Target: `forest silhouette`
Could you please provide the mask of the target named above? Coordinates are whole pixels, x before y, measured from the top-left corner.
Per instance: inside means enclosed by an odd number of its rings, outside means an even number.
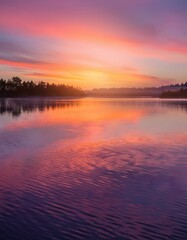
[[[80,88],[62,84],[53,84],[55,83],[50,84],[42,81],[38,83],[36,83],[32,81],[23,81],[18,77],[14,77],[11,79],[6,80],[4,79],[0,79],[0,97],[19,97],[40,96],[49,96],[74,97],[81,97],[85,96],[84,90],[83,92]]]
[[[23,81],[18,77],[14,77],[11,79],[6,80],[4,79],[0,79],[0,98],[7,97],[37,97],[35,96],[43,97],[83,97],[87,96],[92,97],[149,97],[172,98],[187,98],[187,81],[186,83],[164,86],[159,87],[131,88],[106,88],[94,89],[84,92],[81,88],[67,85],[63,84],[56,84],[52,83],[52,84],[41,81],[37,83],[30,81]]]
[[[163,98],[187,98],[187,89],[181,88],[180,90],[176,91],[164,91],[161,95],[160,97]]]

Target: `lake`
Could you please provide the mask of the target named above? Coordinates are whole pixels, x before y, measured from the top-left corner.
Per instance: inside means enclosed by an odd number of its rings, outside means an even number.
[[[116,240],[153,239],[173,240],[178,239],[187,239],[187,100],[131,99],[102,99],[92,98],[72,99],[50,98],[36,98],[32,99],[0,99],[0,240],[44,240],[83,239],[87,240],[112,239]]]

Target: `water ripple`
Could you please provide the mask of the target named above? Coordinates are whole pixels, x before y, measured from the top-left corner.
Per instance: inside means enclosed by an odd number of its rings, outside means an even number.
[[[55,122],[50,125],[38,126],[37,131],[29,124],[12,130],[8,128],[1,131],[0,147],[2,150],[0,154],[0,240],[35,240],[48,239],[52,240],[75,239],[94,239],[139,240],[147,239],[154,240],[187,239],[187,165],[186,161],[187,151],[187,136],[182,132],[176,133],[175,138],[171,138],[172,134],[167,135],[163,138],[159,138],[152,131],[148,134],[134,133],[126,135],[107,137],[100,131],[91,135],[89,122],[82,120],[82,129],[77,129],[77,125],[70,122],[60,123]],[[117,119],[107,122],[107,118],[105,124],[112,124],[103,129],[105,134]],[[46,133],[45,137],[36,138],[43,132],[45,128]],[[59,114],[59,107],[53,111]],[[170,109],[166,111],[176,111],[175,107]],[[37,115],[39,122],[43,120]],[[103,108],[104,103],[98,103]],[[120,111],[125,107],[120,105]],[[35,148],[36,140],[39,145]],[[88,101],[85,108],[89,108]],[[143,109],[148,107],[147,105],[143,105]],[[83,101],[79,107],[84,106]],[[33,137],[34,142],[30,141]],[[72,113],[70,108],[71,118]]]

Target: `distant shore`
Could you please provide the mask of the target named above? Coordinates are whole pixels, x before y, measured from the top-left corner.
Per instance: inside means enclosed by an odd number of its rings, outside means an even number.
[[[160,98],[171,98],[176,99],[180,99],[184,98],[182,99],[187,99],[187,89],[181,88],[180,90],[176,91],[166,91],[165,93],[165,91],[161,94]]]
[[[62,84],[47,83],[42,81],[37,83],[32,81],[23,81],[18,77],[14,77],[11,79],[6,80],[4,79],[0,79],[0,98],[50,98],[62,98],[67,99],[87,97],[102,98],[171,98],[176,99],[187,98],[187,82],[185,83],[172,85],[157,87],[145,87],[139,88],[135,87],[109,88],[103,88],[88,90],[82,90],[81,88]]]

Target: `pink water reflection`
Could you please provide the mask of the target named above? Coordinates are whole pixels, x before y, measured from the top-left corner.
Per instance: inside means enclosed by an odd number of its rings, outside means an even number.
[[[18,214],[22,220],[12,222],[7,216],[3,221],[13,225],[16,233],[16,223],[24,225],[26,230],[38,226],[42,223],[53,226],[51,231],[58,231],[63,235],[69,229],[66,225],[68,220],[70,225],[78,223],[75,227],[80,233],[87,227],[86,237],[91,236],[96,231],[101,238],[105,236],[130,237],[140,236],[140,240],[150,236],[153,230],[158,237],[171,237],[178,228],[183,232],[187,217],[184,212],[187,196],[186,158],[187,154],[187,115],[183,105],[182,109],[174,105],[160,104],[160,102],[120,100],[110,101],[84,99],[74,106],[68,107],[46,108],[42,111],[24,111],[15,118],[9,112],[2,115],[2,123],[0,143],[0,187],[1,197],[0,213],[8,212],[13,220],[13,214]],[[53,221],[48,220],[49,215]],[[55,220],[56,225],[52,225]]]

